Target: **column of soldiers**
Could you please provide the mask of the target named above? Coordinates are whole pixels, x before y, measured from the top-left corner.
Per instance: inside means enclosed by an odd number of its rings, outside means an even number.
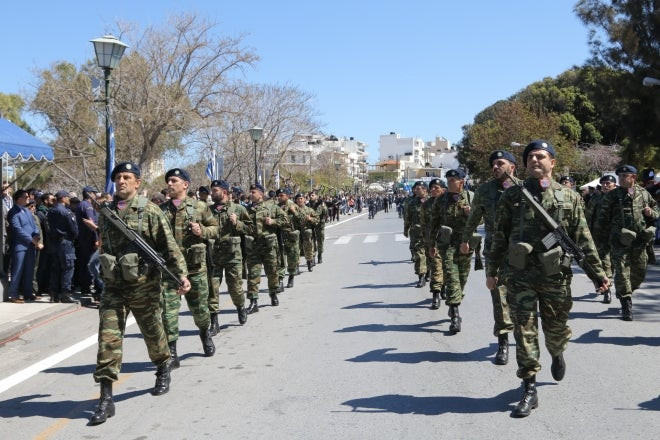
[[[113,169],[111,177],[117,187],[114,201],[101,211],[98,225],[102,274],[105,285],[99,307],[100,318],[97,363],[94,378],[101,390],[99,402],[90,420],[91,425],[101,424],[116,414],[111,387],[118,378],[121,368],[123,338],[128,314],[133,313],[147,346],[149,357],[156,366],[156,382],[151,394],[158,396],[168,392],[171,380],[170,371],[180,366],[176,344],[179,335],[178,316],[181,300],[179,296],[184,295],[200,335],[205,356],[214,356],[215,348],[212,338],[220,329],[218,321],[220,284],[224,275],[230,297],[237,311],[239,324],[245,324],[249,314],[259,311],[258,299],[262,264],[266,274],[272,307],[279,305],[278,293],[281,286],[278,271],[285,268],[281,261],[284,247],[302,246],[310,272],[314,258],[315,239],[320,264],[323,247],[323,226],[318,218],[327,218],[326,205],[316,203],[318,196],[310,194],[311,207],[306,206],[304,194],[297,194],[291,219],[273,200],[264,202],[264,187],[257,183],[250,187],[251,206],[246,208],[232,201],[229,183],[214,179],[210,188],[213,204],[191,198],[188,194],[191,181],[189,174],[182,168],[171,169],[165,174],[170,199],[159,206],[138,195],[141,184],[141,170],[135,163],[122,162]],[[299,250],[296,258],[292,253],[288,266],[290,276],[298,268]],[[144,254],[136,240],[141,240],[160,257]],[[115,224],[122,221],[136,234],[131,238]],[[242,284],[243,277],[247,279],[249,306],[245,308],[245,294]],[[300,232],[302,240],[290,233],[294,227]],[[277,235],[286,237],[279,247]]]

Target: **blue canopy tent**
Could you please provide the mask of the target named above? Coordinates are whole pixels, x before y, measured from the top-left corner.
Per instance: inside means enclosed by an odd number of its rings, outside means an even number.
[[[54,156],[52,148],[16,125],[6,119],[0,118],[0,156],[2,159],[0,162],[0,181],[4,185],[5,179],[3,175],[5,163],[12,161],[16,162],[39,161],[52,161]],[[0,203],[1,215],[2,219],[1,226],[2,232],[0,235],[0,275],[3,285],[0,286],[0,292],[4,298],[6,275],[3,269],[4,249],[4,245],[6,233],[5,228],[5,221],[7,213],[4,203]]]

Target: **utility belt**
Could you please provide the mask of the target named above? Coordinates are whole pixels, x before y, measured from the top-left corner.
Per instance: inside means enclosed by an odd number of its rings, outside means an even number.
[[[438,248],[447,248],[452,245],[456,245],[460,244],[460,237],[454,234],[453,228],[442,224],[439,231],[436,244]],[[482,238],[481,234],[473,233],[469,239],[468,238],[468,243],[471,250],[474,250],[481,247]]]
[[[262,234],[257,236],[253,241],[251,248],[253,248],[260,245],[266,247],[267,249],[271,249],[278,248],[278,242],[277,235],[272,233]]]
[[[656,228],[653,225],[639,232],[636,232],[626,228],[622,228],[618,233],[618,243],[625,247],[630,247],[634,245],[638,245],[642,248],[652,241],[655,237]]]
[[[566,255],[561,247],[557,246],[545,252],[534,252],[532,244],[523,242],[518,242],[513,244],[509,247],[508,260],[509,265],[515,269],[520,271],[529,269],[533,267],[540,268],[543,275],[547,276],[551,276],[570,269],[571,259],[568,255]]]
[[[131,283],[141,283],[146,281],[152,271],[152,267],[135,252],[130,252],[117,257],[107,253],[103,253],[99,255],[99,260],[101,268],[102,277],[104,281],[117,283],[123,281]]]
[[[241,258],[242,254],[241,243],[241,236],[228,236],[223,238],[215,240],[214,247],[214,252],[217,256],[223,260],[229,260],[237,258]]]

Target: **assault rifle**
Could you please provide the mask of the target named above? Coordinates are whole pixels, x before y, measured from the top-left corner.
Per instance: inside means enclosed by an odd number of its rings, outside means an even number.
[[[543,244],[548,251],[557,244],[561,247],[564,252],[564,256],[575,260],[578,265],[593,282],[598,289],[603,281],[598,275],[593,266],[587,261],[584,253],[580,247],[568,236],[566,232],[548,213],[543,207],[524,186],[522,181],[518,182],[508,173],[506,174],[513,184],[519,187],[526,203],[542,221],[550,231],[542,240]]]
[[[162,256],[158,253],[132,228],[127,224],[114,212],[109,208],[107,204],[101,204],[95,201],[93,202],[100,206],[100,213],[117,229],[130,240],[131,244],[137,248],[138,253],[150,263],[154,264],[161,272],[173,280],[179,287],[183,286],[183,282],[168,269]]]

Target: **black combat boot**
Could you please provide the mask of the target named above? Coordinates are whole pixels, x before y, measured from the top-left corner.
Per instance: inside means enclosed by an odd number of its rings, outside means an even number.
[[[612,298],[611,291],[612,290],[608,289],[603,293],[603,301],[601,301],[605,304],[609,304],[612,302]]]
[[[498,349],[494,361],[495,364],[500,365],[506,365],[508,362],[508,353],[509,349],[508,344],[509,344],[508,337],[508,333],[498,335]]]
[[[271,306],[277,306],[279,305],[279,301],[277,296],[277,292],[276,291],[270,293],[271,302]]]
[[[311,261],[307,261],[307,263],[308,271],[311,272],[313,271],[313,262]]]
[[[104,423],[109,417],[115,416],[115,407],[112,398],[112,381],[103,378],[100,383],[100,398],[95,412],[90,419],[90,425],[96,425]]]
[[[430,281],[430,270],[427,270],[425,274],[425,281],[428,282]]]
[[[286,287],[289,288],[295,287],[294,286],[294,275],[289,275],[288,280]]]
[[[451,322],[450,324],[449,331],[454,334],[461,331],[461,325],[462,319],[459,314],[459,310],[458,306],[454,305],[449,307],[448,313],[451,318]]]
[[[443,285],[440,291],[440,297],[442,300],[446,300],[446,285],[443,284]]]
[[[526,417],[530,415],[532,409],[536,409],[538,406],[538,398],[535,383],[535,376],[523,380],[524,392],[521,400],[513,411],[512,417],[519,418]]]
[[[419,276],[418,274],[418,282],[416,285],[417,288],[421,288],[425,286],[426,283],[425,276],[424,274],[420,274]]]
[[[160,364],[157,368],[156,375],[156,380],[154,388],[151,394],[157,396],[167,393],[169,389],[171,379],[170,374],[170,369],[169,362],[165,361]]]
[[[247,321],[249,311],[243,306],[239,306],[241,307],[237,307],[238,319],[240,324],[242,325],[246,323]],[[258,311],[258,307],[257,310],[255,311]]]
[[[438,290],[434,290],[433,292],[432,290],[432,301],[430,309],[435,310],[439,309],[439,292]]]
[[[284,288],[283,279],[281,276],[279,279],[279,283],[277,289],[277,293],[281,293],[284,292]]]
[[[624,297],[620,298],[620,300],[622,308],[622,320],[627,321],[633,321],[632,302],[632,300],[630,296],[626,297]]]
[[[322,264],[323,260],[322,259],[322,254],[320,251],[318,254],[317,260],[318,264]]]
[[[173,341],[168,343],[171,355],[170,358],[170,369],[176,369],[180,367],[180,362],[177,353],[177,341]]]
[[[209,330],[210,336],[214,336],[217,335],[220,330],[220,328],[218,320],[218,313],[216,312],[211,312],[210,314],[211,324],[209,328]]]
[[[214,343],[210,334],[210,328],[206,328],[208,329],[200,330],[200,337],[202,344],[203,350],[206,357],[210,357],[214,355],[216,350]]]
[[[566,367],[565,361],[561,352],[558,356],[552,356],[551,372],[552,376],[555,380],[560,381],[564,378]]]
[[[254,313],[259,312],[258,300],[256,299],[250,299],[250,303],[246,311],[247,314],[251,314]]]

